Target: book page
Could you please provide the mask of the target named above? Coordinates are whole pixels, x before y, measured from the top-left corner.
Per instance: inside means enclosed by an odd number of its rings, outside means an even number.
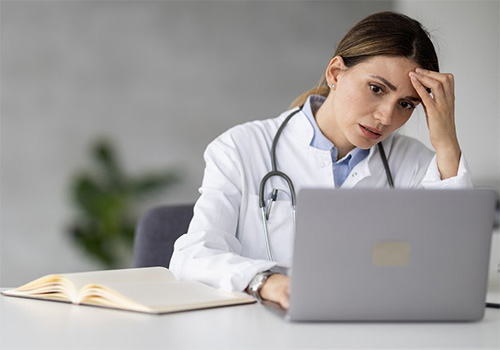
[[[76,297],[77,293],[71,282],[60,275],[47,275],[42,277],[14,289],[3,291],[2,294],[10,296],[15,296],[53,300],[66,301],[74,301]]]
[[[130,310],[145,312],[151,312],[151,309],[133,300],[126,297],[112,289],[106,286],[95,284],[88,284],[80,290],[79,301],[80,304],[85,304]],[[118,288],[122,288],[124,284],[118,284]],[[166,282],[170,284],[175,282]]]
[[[111,284],[130,283],[138,283],[160,281],[166,282],[171,281],[176,281],[175,276],[166,267],[150,267],[146,268],[138,268],[109,270],[63,274],[60,274],[70,280],[78,291],[84,286],[88,284],[98,284],[108,286]]]
[[[118,294],[111,298],[107,294],[106,298],[116,303],[116,305],[122,304],[124,308],[138,309],[137,304],[144,306],[151,312],[163,313],[227,305],[250,303],[255,302],[255,299],[244,293],[233,293],[221,291],[207,285],[197,282],[173,281],[175,282],[158,282],[126,283],[106,283],[107,287],[118,293]],[[93,299],[86,296],[82,302]],[[99,298],[100,293],[96,293],[95,298]]]

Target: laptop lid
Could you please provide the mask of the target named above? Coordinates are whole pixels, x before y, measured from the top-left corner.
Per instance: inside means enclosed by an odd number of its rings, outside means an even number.
[[[316,321],[470,321],[481,319],[484,315],[492,226],[497,195],[493,190],[451,190],[313,189],[301,189],[298,195],[296,215],[296,230],[291,285],[290,307],[286,316],[289,320]]]

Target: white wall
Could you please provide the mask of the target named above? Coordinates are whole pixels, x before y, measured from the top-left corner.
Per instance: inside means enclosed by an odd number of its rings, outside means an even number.
[[[196,200],[204,166],[201,153],[209,142],[227,128],[248,120],[269,118],[283,111],[296,96],[315,85],[331,57],[335,45],[354,22],[373,12],[391,9],[391,2],[313,2],[153,1],[11,1],[1,1],[1,150],[0,286],[15,286],[44,274],[97,268],[71,244],[65,231],[73,216],[68,190],[71,176],[89,164],[87,150],[90,142],[98,135],[107,135],[115,140],[129,175],[163,167],[175,167],[184,171],[184,180],[179,186],[159,195],[147,204],[192,202]]]
[[[500,191],[500,115],[499,102],[500,98],[499,81],[500,74],[499,41],[499,1],[396,1],[395,10],[406,14],[424,23],[434,40],[440,60],[441,72],[450,72],[454,74],[456,86],[455,90],[456,100],[456,126],[461,147],[473,171],[473,180],[476,186],[485,186],[492,187]],[[424,112],[420,108],[419,114],[414,116],[403,128],[402,132],[418,138],[430,146]]]

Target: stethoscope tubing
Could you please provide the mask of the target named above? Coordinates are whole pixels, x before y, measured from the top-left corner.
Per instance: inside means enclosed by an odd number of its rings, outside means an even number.
[[[268,180],[273,177],[280,177],[286,181],[290,191],[292,212],[293,212],[293,225],[295,230],[296,192],[292,181],[288,175],[282,172],[277,169],[276,152],[277,144],[282,132],[291,118],[301,110],[299,107],[298,109],[293,111],[287,116],[278,129],[272,143],[271,150],[271,158],[272,170],[263,176],[259,188],[259,206],[261,210],[265,239],[267,253],[269,261],[274,261],[270,245],[269,233],[268,231],[267,222],[269,219],[270,210],[266,211],[266,202],[264,196],[265,186]],[[384,149],[382,143],[378,143],[378,147],[382,160],[388,183],[390,188],[394,188],[394,184],[392,176]],[[276,197],[271,200],[275,201]],[[271,205],[272,203],[267,204]]]
[[[387,180],[390,187],[390,188],[394,188],[394,184],[391,172],[389,167],[387,158],[385,152],[385,151],[381,142],[380,142],[377,144],[379,149],[386,174]]]

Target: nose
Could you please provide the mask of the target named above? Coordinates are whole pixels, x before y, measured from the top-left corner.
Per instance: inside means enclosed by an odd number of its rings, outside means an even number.
[[[382,125],[386,126],[390,126],[392,123],[395,111],[395,107],[394,104],[390,103],[384,103],[380,105],[379,105],[374,114],[375,119],[379,121]]]

